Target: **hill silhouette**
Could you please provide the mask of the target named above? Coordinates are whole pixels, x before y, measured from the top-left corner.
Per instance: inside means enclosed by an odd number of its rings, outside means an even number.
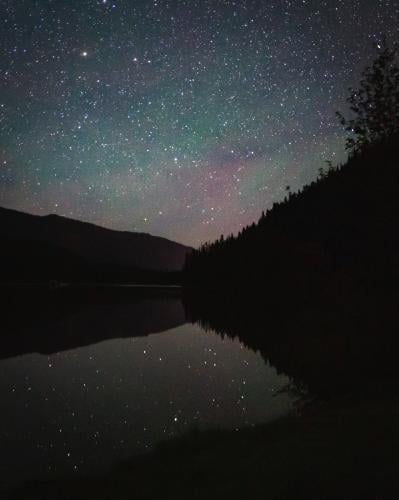
[[[239,338],[254,349],[260,350],[265,359],[289,376],[297,387],[305,386],[313,394],[363,394],[373,388],[378,392],[398,383],[397,354],[398,349],[397,318],[399,267],[399,237],[397,229],[399,214],[399,117],[397,47],[391,48],[384,42],[378,49],[375,61],[364,70],[358,89],[351,90],[347,100],[349,117],[338,114],[347,134],[348,161],[343,165],[319,171],[318,179],[295,194],[287,187],[287,196],[236,236],[222,237],[213,243],[206,244],[188,256],[185,267],[185,278],[188,285],[185,300],[189,318],[226,335]]]
[[[245,228],[235,237],[221,238],[214,243],[206,244],[188,256],[185,268],[187,283],[205,286],[209,284],[261,284],[265,295],[308,297],[325,289],[337,292],[343,288],[352,287],[395,287],[399,277],[399,265],[397,257],[399,250],[399,236],[396,228],[399,215],[399,198],[397,193],[399,184],[399,144],[397,138],[392,138],[351,156],[347,163],[320,175],[318,179],[297,193],[289,193],[285,200],[276,204],[254,224]]]
[[[347,133],[346,146],[350,157],[345,165],[320,172],[318,179],[298,193],[291,193],[287,186],[288,197],[282,202],[276,204],[255,223],[243,230],[237,237],[222,238],[211,244],[207,244],[188,256],[185,268],[189,282],[199,284],[216,283],[262,283],[265,293],[286,297],[292,295],[295,299],[313,296],[318,297],[327,288],[338,293],[353,287],[359,290],[395,287],[398,279],[398,261],[399,239],[396,228],[399,211],[399,199],[397,195],[399,150],[399,72],[397,43],[391,48],[385,38],[382,44],[376,46],[377,53],[373,63],[364,69],[358,89],[349,89],[347,117],[338,112],[338,116]]]
[[[192,249],[175,242],[148,234],[110,230],[99,226],[55,215],[41,217],[3,208],[0,208],[0,232],[1,246],[0,255],[3,265],[2,281],[45,281],[50,279],[70,281],[147,281],[162,279],[158,273],[178,271],[182,268],[186,254]]]
[[[397,194],[399,183],[399,141],[393,138],[369,147],[360,153],[351,156],[347,163],[324,174],[300,192],[289,195],[236,237],[222,238],[195,251],[188,257],[185,270],[187,286],[185,301],[190,319],[221,334],[236,337],[252,348],[260,351],[265,359],[292,379],[297,386],[304,386],[314,394],[357,393],[398,383],[397,354],[398,348],[397,315],[399,268],[399,236],[397,230],[399,214],[399,198]]]
[[[184,309],[180,299],[178,287],[122,287],[110,287],[96,284],[92,286],[66,286],[53,289],[46,286],[3,286],[3,304],[0,359],[17,356],[22,354],[36,352],[47,354],[73,349],[111,339],[141,337],[178,327],[186,322]]]

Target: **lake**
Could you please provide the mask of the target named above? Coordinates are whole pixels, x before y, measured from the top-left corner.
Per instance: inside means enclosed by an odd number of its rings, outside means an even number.
[[[194,429],[239,429],[272,420],[290,411],[293,406],[293,397],[283,390],[290,380],[264,361],[261,355],[247,348],[238,340],[220,336],[211,330],[206,331],[198,325],[186,322],[183,306],[178,297],[170,297],[87,305],[65,315],[21,327],[17,332],[23,340],[29,339],[31,349],[36,352],[16,355],[15,349],[0,361],[0,396],[2,403],[0,443],[1,481],[58,477],[62,475],[97,474],[136,454],[149,450],[160,441],[180,435]],[[52,342],[63,345],[65,349],[53,353]],[[35,338],[46,338],[45,344],[37,343],[37,349],[32,349]],[[100,341],[95,343],[96,329]]]

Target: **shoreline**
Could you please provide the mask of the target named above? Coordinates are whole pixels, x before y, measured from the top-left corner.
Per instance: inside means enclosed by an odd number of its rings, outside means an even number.
[[[261,424],[238,431],[194,431],[178,438],[160,443],[153,451],[145,455],[139,455],[115,467],[109,474],[69,480],[33,482],[9,492],[9,499],[54,498],[129,498],[153,498],[173,494],[177,498],[241,498],[246,494],[274,499],[291,498],[363,498],[395,498],[399,490],[397,450],[399,445],[399,430],[397,426],[399,415],[399,401],[384,397],[370,401],[352,401],[348,399],[318,403],[308,406],[302,415],[290,415],[266,424]]]

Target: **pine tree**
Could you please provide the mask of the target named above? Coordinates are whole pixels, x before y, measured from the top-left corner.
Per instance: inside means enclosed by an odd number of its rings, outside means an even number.
[[[352,154],[361,151],[368,146],[382,141],[399,133],[399,67],[397,63],[398,47],[390,48],[385,41],[382,45],[377,46],[379,53],[372,65],[366,68],[362,74],[359,89],[350,89],[350,94],[347,100],[352,116],[348,119],[338,112],[337,114],[341,123],[349,134],[346,143],[346,147]]]

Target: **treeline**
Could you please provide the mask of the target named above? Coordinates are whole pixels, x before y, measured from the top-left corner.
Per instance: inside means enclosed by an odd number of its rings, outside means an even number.
[[[349,159],[346,164],[325,172],[321,169],[318,179],[297,193],[289,193],[284,201],[276,204],[255,223],[247,227],[235,237],[231,236],[203,246],[188,257],[185,266],[186,282],[197,285],[230,284],[254,284],[263,286],[264,290],[275,293],[280,291],[286,296],[292,292],[306,296],[314,292],[318,294],[327,287],[338,292],[354,285],[395,286],[399,275],[398,262],[399,240],[397,228],[399,212],[399,146],[399,77],[398,48],[396,44],[391,48],[385,40],[376,47],[377,55],[373,63],[363,71],[358,89],[351,89],[347,100],[349,117],[337,114],[347,134],[346,146],[349,152]]]
[[[397,387],[398,376],[397,353],[399,341],[397,333],[397,315],[399,272],[399,138],[392,137],[351,156],[347,163],[320,175],[318,179],[299,192],[290,194],[235,237],[222,238],[193,252],[187,260],[185,270],[186,287],[184,298],[188,318],[223,335],[238,338],[254,350],[259,350],[264,358],[280,371],[288,375],[298,387],[306,387],[313,394],[324,395],[381,391],[383,387]]]
[[[399,135],[364,148],[360,153],[353,153],[346,164],[321,172],[317,180],[306,186],[300,192],[289,193],[283,201],[275,204],[255,223],[245,228],[235,237],[221,238],[213,243],[207,243],[187,257],[185,268],[185,278],[187,283],[195,285],[234,284],[260,284],[267,292],[280,291],[286,294],[299,289],[302,293],[309,293],[323,286],[349,286],[355,283],[390,286],[396,284],[399,277],[398,253],[399,249],[398,219],[399,215]]]

